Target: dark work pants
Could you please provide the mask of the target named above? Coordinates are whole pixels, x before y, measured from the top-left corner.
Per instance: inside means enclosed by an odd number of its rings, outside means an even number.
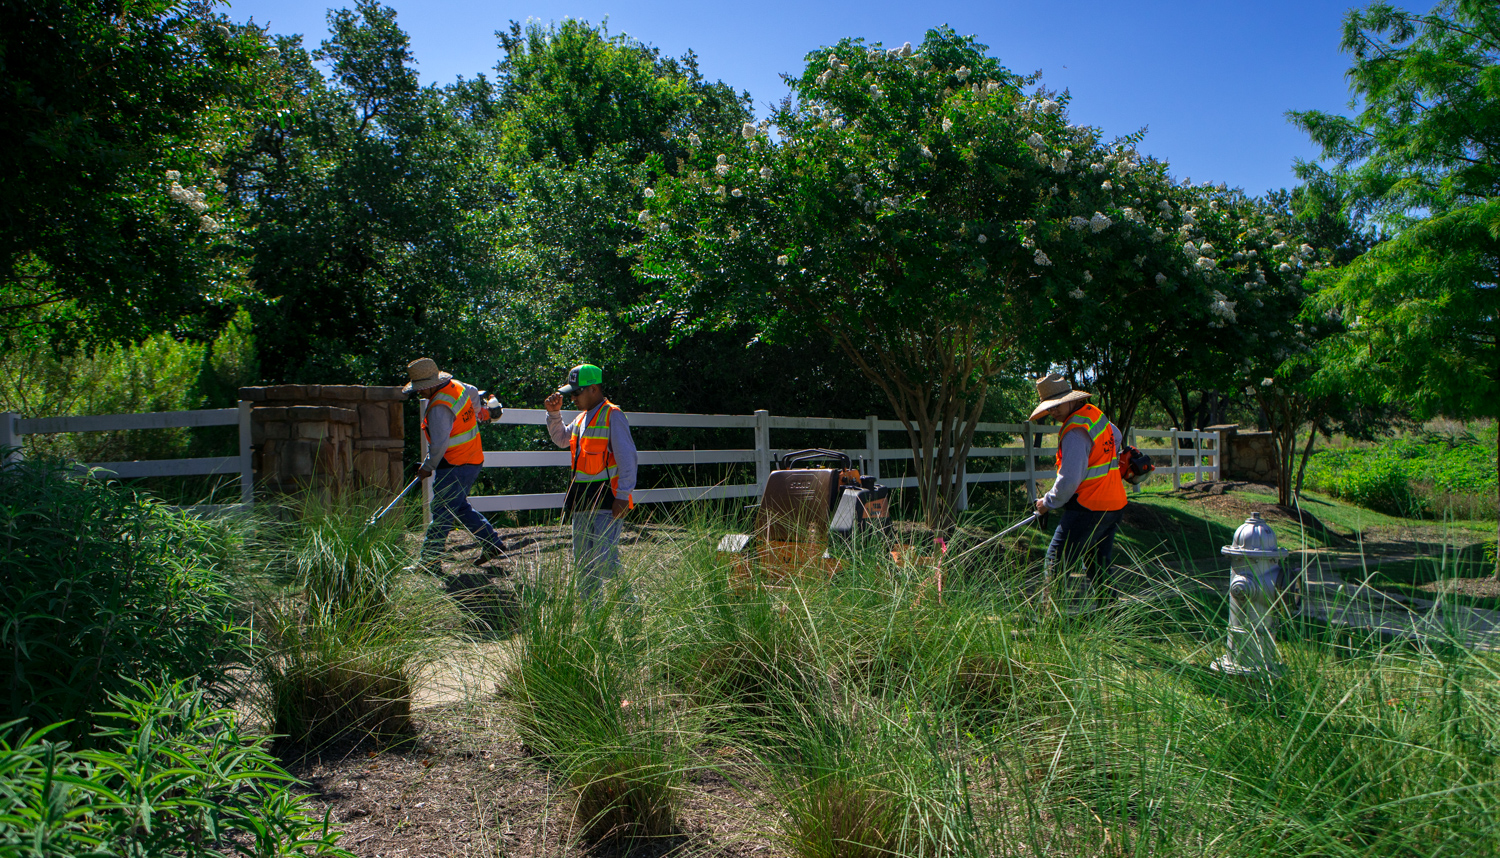
[[[422,550],[424,557],[435,557],[442,552],[446,538],[457,522],[462,524],[481,542],[498,549],[503,544],[499,536],[487,519],[468,502],[468,494],[477,478],[481,465],[469,464],[435,469],[434,473],[432,514],[433,520],[426,533]]]
[[[1081,565],[1091,586],[1097,591],[1111,583],[1110,565],[1112,560],[1114,540],[1123,511],[1102,512],[1064,508],[1046,555],[1047,578],[1056,581],[1056,576],[1072,571]]]

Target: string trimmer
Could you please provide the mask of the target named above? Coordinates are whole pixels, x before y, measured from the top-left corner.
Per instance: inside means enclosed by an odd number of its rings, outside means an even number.
[[[419,483],[422,478],[416,477],[401,490],[389,504],[372,515],[365,525],[366,528],[371,527],[387,514],[405,495],[411,488]]]

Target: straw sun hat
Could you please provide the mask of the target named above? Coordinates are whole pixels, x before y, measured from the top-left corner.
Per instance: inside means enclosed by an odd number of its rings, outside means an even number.
[[[1052,373],[1034,381],[1041,403],[1033,409],[1027,421],[1035,421],[1044,413],[1060,405],[1088,400],[1092,394],[1082,391],[1074,390],[1068,380],[1059,374]]]
[[[410,362],[407,367],[410,381],[402,388],[402,393],[409,393],[415,390],[423,390],[445,384],[454,377],[449,373],[440,371],[435,361],[429,358],[423,357]]]

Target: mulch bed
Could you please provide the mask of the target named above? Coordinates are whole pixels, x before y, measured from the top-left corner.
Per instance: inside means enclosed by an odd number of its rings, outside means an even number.
[[[414,735],[401,746],[379,749],[363,743],[331,747],[302,757],[287,754],[289,771],[305,782],[311,805],[320,814],[326,810],[345,833],[340,846],[364,858],[391,858],[517,855],[578,856],[720,856],[730,858],[784,854],[766,834],[774,813],[765,796],[736,786],[720,772],[706,768],[688,779],[677,833],[663,840],[641,843],[628,850],[586,847],[575,838],[571,796],[557,775],[539,766],[510,731],[497,702],[429,709],[419,714]]]

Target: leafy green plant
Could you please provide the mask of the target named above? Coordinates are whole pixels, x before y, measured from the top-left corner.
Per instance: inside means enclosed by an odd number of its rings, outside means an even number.
[[[205,691],[177,683],[155,685],[133,684],[131,695],[115,694],[108,699],[111,710],[100,714],[94,748],[78,750],[50,738],[57,725],[0,738],[0,853],[26,858],[69,858],[79,855],[190,858],[238,854],[263,858],[298,855],[351,856],[337,846],[339,834],[326,816],[319,820],[294,790],[296,780],[279,767],[264,747],[264,739],[245,736],[233,711],[214,707]]]
[[[86,739],[93,727],[93,713],[104,705],[110,694],[128,690],[132,679],[197,677],[210,688],[243,656],[244,637],[237,624],[224,564],[228,540],[223,527],[177,513],[139,493],[75,472],[61,462],[29,459],[0,466],[0,628],[0,644],[5,648],[3,718],[20,719],[31,728],[66,721],[61,733],[74,740]]]

